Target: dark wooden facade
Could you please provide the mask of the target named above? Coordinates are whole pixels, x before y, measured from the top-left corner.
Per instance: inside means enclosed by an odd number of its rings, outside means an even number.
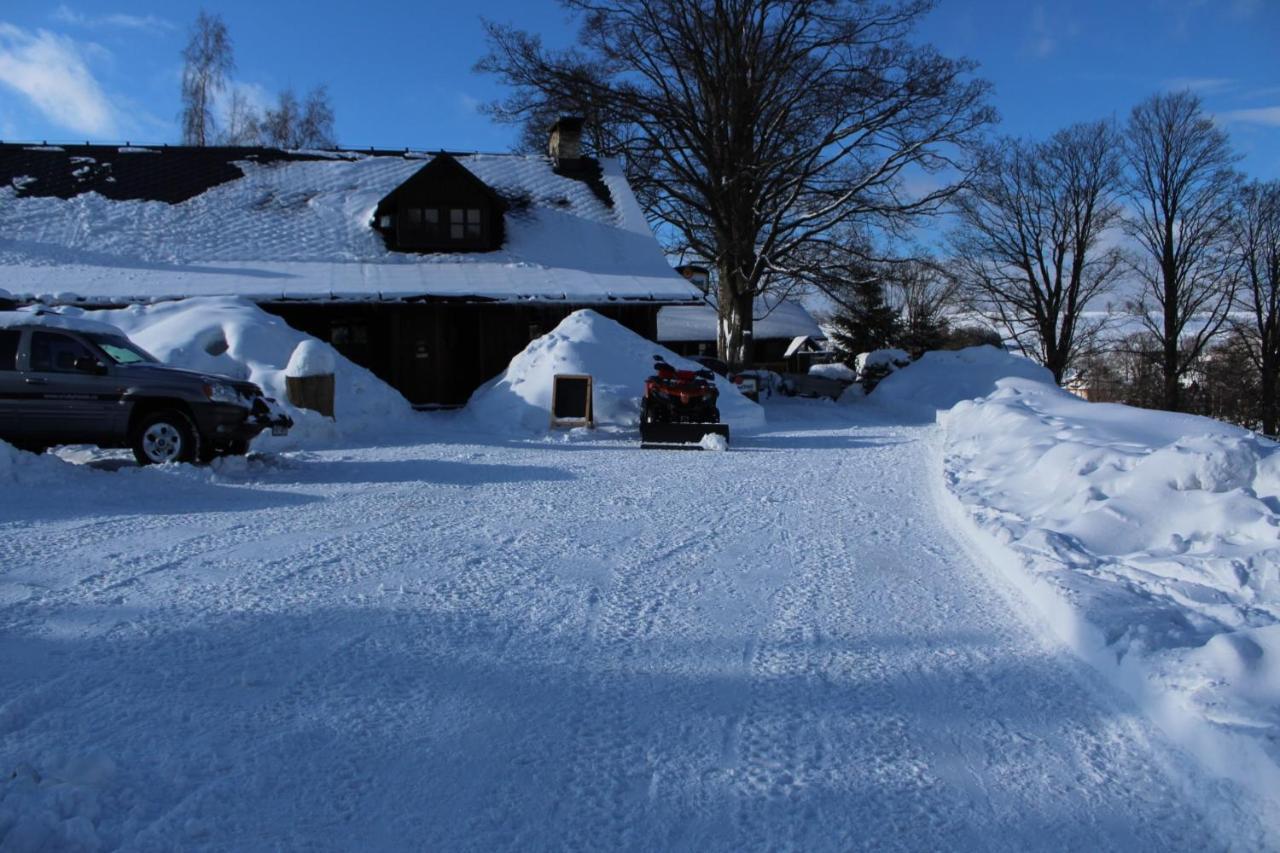
[[[534,339],[550,331],[575,309],[588,307],[651,340],[656,336],[657,303],[614,303],[599,305],[533,304],[460,300],[434,300],[413,302],[263,302],[260,307],[284,319],[291,326],[332,344],[339,352],[398,389],[412,403],[419,406],[458,406],[464,404],[477,387],[501,373],[513,358]]]

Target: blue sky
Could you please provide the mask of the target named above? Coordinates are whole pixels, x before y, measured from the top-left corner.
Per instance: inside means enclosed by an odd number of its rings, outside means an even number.
[[[337,134],[342,145],[502,151],[511,146],[513,131],[491,124],[475,106],[501,93],[493,80],[473,74],[470,67],[484,49],[480,15],[534,29],[554,44],[570,41],[573,31],[555,0],[482,0],[472,3],[337,4],[272,0],[214,2],[102,0],[59,3],[6,0],[0,5],[0,140],[177,141],[178,82],[187,29],[201,5],[224,16],[236,45],[236,84],[261,101],[288,85],[300,91],[328,82],[337,115]],[[995,83],[994,102],[1002,117],[1000,132],[1041,137],[1072,121],[1124,115],[1135,102],[1158,90],[1191,86],[1230,132],[1248,174],[1280,179],[1280,0],[1080,0],[1054,3],[942,0],[918,33],[947,53],[977,59],[981,75]]]

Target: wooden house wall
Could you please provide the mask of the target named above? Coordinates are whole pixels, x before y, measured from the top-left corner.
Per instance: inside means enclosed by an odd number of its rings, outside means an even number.
[[[546,304],[520,305],[501,303],[435,301],[407,303],[334,303],[288,302],[266,303],[261,306],[300,330],[330,343],[341,353],[397,388],[414,405],[462,406],[477,387],[502,372],[513,358],[534,339],[550,331],[571,312],[586,306],[651,340],[656,336],[657,305],[624,304],[583,306]]]

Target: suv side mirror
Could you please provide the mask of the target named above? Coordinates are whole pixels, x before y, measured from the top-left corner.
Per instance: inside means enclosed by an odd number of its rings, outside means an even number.
[[[108,372],[105,365],[93,358],[83,356],[76,359],[73,365],[75,369],[80,372],[96,375],[104,375]]]

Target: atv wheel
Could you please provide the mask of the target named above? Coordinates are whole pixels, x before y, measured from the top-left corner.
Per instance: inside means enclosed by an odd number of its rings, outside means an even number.
[[[198,457],[198,439],[195,428],[187,416],[177,410],[165,410],[150,414],[140,420],[133,430],[130,443],[136,459],[141,465],[160,464],[171,462],[190,462]]]

